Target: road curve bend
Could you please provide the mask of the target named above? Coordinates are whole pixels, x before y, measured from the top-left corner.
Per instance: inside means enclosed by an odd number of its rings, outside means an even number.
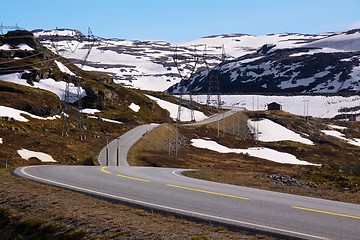
[[[138,127],[111,142],[99,155],[99,166],[28,166],[15,169],[14,173],[19,176],[43,183],[140,206],[156,210],[169,212],[197,219],[279,235],[302,239],[360,239],[360,205],[325,200],[243,187],[194,179],[183,176],[181,172],[190,170],[180,169],[144,167],[131,167],[127,166],[126,158],[128,149],[144,134],[159,126],[151,124]]]
[[[165,211],[189,217],[227,225],[275,234],[303,239],[359,239],[360,233],[360,206],[358,205],[280,193],[211,182],[184,177],[181,173],[185,169],[177,169],[142,167],[113,167],[99,166],[95,167],[81,166],[29,166],[15,169],[16,175],[31,179],[39,182],[128,203],[156,210]]]

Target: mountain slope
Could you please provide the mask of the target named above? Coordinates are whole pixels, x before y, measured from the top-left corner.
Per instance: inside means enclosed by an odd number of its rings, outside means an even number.
[[[40,30],[34,31],[35,36],[48,48],[71,60],[78,66],[84,64],[82,60],[92,45],[92,48],[83,69],[88,70],[102,72],[111,75],[116,83],[140,89],[162,91],[179,81],[178,72],[172,58],[174,54],[175,48],[168,43],[163,41],[133,41],[118,39],[90,38],[75,30],[64,30],[58,30],[46,31]],[[189,48],[179,48],[179,52],[190,52]],[[185,63],[183,69],[187,68]]]
[[[28,161],[23,159],[18,153],[23,149],[27,151],[46,153],[62,164],[74,163],[81,164],[92,164],[93,157],[97,155],[105,144],[107,139],[115,138],[138,124],[150,122],[167,122],[169,113],[139,91],[126,88],[112,82],[108,75],[85,71],[76,66],[70,61],[52,52],[41,45],[31,32],[23,31],[14,31],[0,36],[0,152],[1,158],[8,159],[11,166],[39,163],[39,159],[33,158]],[[80,83],[80,95],[82,102],[82,112],[78,112],[79,107],[76,83]],[[86,138],[84,141],[79,141],[79,135],[80,125]],[[63,120],[65,115],[68,120],[65,129]],[[69,85],[69,97],[66,89]],[[81,115],[83,126],[79,121]],[[136,112],[132,106],[137,106]]]
[[[356,91],[357,87],[356,79],[359,71],[356,67],[359,62],[358,55],[360,34],[358,30],[354,30],[346,32],[317,34],[299,34],[291,33],[260,36],[254,36],[242,34],[233,34],[210,36],[177,45],[162,41],[144,41],[87,37],[80,32],[75,30],[58,29],[49,31],[39,30],[34,31],[35,36],[46,46],[53,51],[74,62],[77,66],[87,70],[91,70],[106,73],[112,76],[114,82],[130,87],[148,90],[163,91],[167,89],[171,93],[180,93],[180,87],[179,82],[193,74],[190,78],[194,92],[208,93],[208,67],[215,69],[210,75],[218,75],[220,82],[220,91],[224,93],[251,92],[281,93],[285,92],[298,93],[310,93]],[[222,56],[228,58],[220,65]],[[86,64],[82,61],[89,52]],[[185,82],[185,92],[190,89]]]
[[[213,68],[210,72],[207,70],[194,74],[187,80],[170,87],[167,91],[171,93],[180,93],[183,85],[183,92],[188,92],[191,90],[198,93],[207,93],[211,83],[210,79],[215,75],[219,80],[219,91],[223,93],[323,93],[356,92],[359,90],[360,68],[360,30],[353,30],[351,31],[323,36],[316,40],[312,39],[302,40],[296,44],[289,40],[277,43],[266,44],[256,50],[256,52],[247,54],[240,57],[235,60],[225,62]]]

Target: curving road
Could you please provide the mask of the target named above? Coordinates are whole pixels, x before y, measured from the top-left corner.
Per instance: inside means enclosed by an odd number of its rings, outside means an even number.
[[[127,160],[127,155],[130,148],[145,134],[146,134],[155,128],[159,126],[159,124],[148,124],[146,125],[142,125],[134,128],[118,138],[112,141],[103,148],[98,156],[98,161],[100,165],[105,166],[129,166]]]
[[[153,209],[170,212],[198,219],[244,228],[304,239],[360,239],[360,205],[344,203],[280,193],[193,179],[181,175],[182,169],[153,168],[145,167],[126,167],[126,154],[131,145],[137,141],[144,134],[158,125],[145,125],[134,129],[109,144],[99,155],[99,163],[104,166],[95,167],[73,166],[32,166],[17,168],[14,174],[40,182],[112,199]],[[118,159],[117,150],[121,151]],[[118,162],[121,167],[117,167]]]
[[[180,174],[182,169],[174,169],[139,167],[101,167],[65,166],[29,166],[15,169],[15,174],[41,182],[78,191],[100,196],[153,209],[161,210],[218,223],[227,224],[238,227],[246,228],[305,239],[360,239],[360,206],[351,204],[285,194],[249,188],[204,181],[185,177]]]

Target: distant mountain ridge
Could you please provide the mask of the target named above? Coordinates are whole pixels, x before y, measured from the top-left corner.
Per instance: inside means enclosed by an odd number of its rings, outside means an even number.
[[[243,93],[247,92],[272,93],[313,93],[358,91],[359,64],[360,36],[359,29],[345,32],[317,34],[299,34],[295,33],[273,34],[262,36],[255,36],[244,34],[229,34],[208,36],[203,38],[176,45],[163,41],[147,41],[97,38],[95,43],[77,30],[58,29],[49,31],[35,30],[34,35],[47,47],[72,61],[79,66],[83,63],[83,59],[91,45],[92,49],[83,68],[89,70],[103,72],[112,75],[114,82],[130,87],[148,90],[162,91],[166,90],[171,93],[180,93],[182,85],[184,94],[192,88],[192,92],[205,93],[209,91],[209,71],[204,61],[191,59],[191,56],[206,56],[208,66],[212,75],[216,74],[219,80],[220,92],[225,93]],[[233,58],[221,63],[220,58],[213,55],[222,55],[223,45],[226,55]],[[179,62],[174,61],[174,56],[179,56]],[[185,76],[190,78],[180,83]]]
[[[283,42],[279,44],[274,43],[266,44],[261,47],[255,52],[244,55],[234,60],[224,62],[210,70],[206,70],[194,74],[188,79],[169,88],[167,91],[171,93],[186,93],[190,92],[197,93],[208,93],[211,82],[211,77],[215,75],[219,80],[219,91],[222,93],[333,93],[350,92],[354,93],[360,91],[360,30],[353,30],[346,32],[334,33],[327,35],[308,35],[314,38],[300,39],[291,46]]]

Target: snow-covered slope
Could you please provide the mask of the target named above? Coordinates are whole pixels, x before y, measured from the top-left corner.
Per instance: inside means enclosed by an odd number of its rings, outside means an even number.
[[[199,39],[181,44],[181,46],[189,47],[195,45],[208,45],[207,49],[209,53],[222,54],[222,48],[218,46],[224,45],[226,53],[227,54],[236,58],[249,54],[256,52],[260,48],[265,45],[274,45],[276,49],[280,49],[301,47],[306,44],[316,40],[318,40],[330,35],[330,34],[309,35],[303,34],[291,34],[288,33],[284,34],[274,34],[261,36],[257,36],[241,34],[233,34],[210,36]]]
[[[226,61],[212,69],[211,71],[205,70],[191,76],[190,79],[174,86],[168,89],[168,92],[175,93],[180,93],[183,85],[183,92],[189,92],[190,88],[193,92],[204,93],[208,93],[214,75],[219,81],[219,91],[223,93],[321,93],[356,92],[360,90],[360,30],[352,30],[352,31],[313,36],[299,35],[297,40],[292,34],[286,36],[276,35],[263,37],[261,43],[268,43],[260,48],[257,40],[252,44],[246,43],[247,46],[258,47],[257,51],[243,51],[244,47],[240,47],[237,52],[245,53],[235,60]],[[242,41],[240,39],[239,46]]]
[[[347,119],[352,115],[360,115],[360,96],[355,95],[346,97],[344,96],[311,96],[305,95],[291,96],[271,95],[273,96],[263,95],[221,95],[221,105],[225,108],[244,108],[250,110],[266,110],[269,103],[276,102],[282,105],[282,110],[293,114],[302,116],[306,115],[314,117],[325,118]],[[192,98],[200,104],[206,104],[207,100],[207,95],[197,95]],[[215,100],[217,96],[211,96],[211,100],[210,104],[217,105]],[[188,100],[189,96],[184,94],[183,98]]]
[[[228,93],[247,92],[328,92],[357,91],[360,72],[359,64],[360,36],[360,31],[356,30],[344,32],[319,34],[315,35],[291,33],[256,36],[241,34],[231,34],[206,37],[180,44],[176,46],[164,41],[144,41],[117,39],[110,39],[87,37],[78,31],[65,29],[48,31],[38,30],[34,31],[35,36],[50,49],[70,59],[85,70],[105,72],[112,75],[115,82],[126,86],[148,90],[163,91],[169,88],[169,92],[180,93],[180,80],[191,76],[192,90],[196,92],[208,92],[210,78],[204,59],[210,68],[214,68],[210,75],[217,75],[220,80],[220,91]],[[188,91],[189,83],[186,79],[184,92]],[[218,65],[225,56],[226,61],[222,64]]]
[[[70,30],[42,31],[38,30],[33,33],[44,45],[53,51],[71,60],[84,70],[98,71],[107,73],[113,76],[114,82],[136,88],[151,90],[162,91],[180,81],[178,71],[174,64],[173,57],[175,50],[175,46],[171,46],[171,44],[163,41],[134,41],[119,39],[108,39],[87,37],[78,31]],[[192,48],[179,47],[177,51],[185,54],[191,54]],[[185,63],[181,67],[185,73],[191,67],[188,62],[189,68]],[[88,53],[88,57],[84,60]]]
[[[11,73],[13,74],[1,75],[0,76],[0,81],[2,81],[14,83],[25,86],[30,87],[42,89],[53,93],[57,95],[61,101],[63,101],[67,100],[72,103],[73,103],[78,100],[77,99],[77,89],[74,84],[70,83],[69,86],[69,94],[68,99],[65,98],[66,90],[66,85],[67,83],[63,81],[55,81],[55,80],[51,78],[43,79],[38,80],[38,82],[33,82],[33,85],[29,84],[27,80],[22,78],[21,77],[23,73]],[[80,96],[85,98],[86,94],[86,93],[84,89],[80,87]],[[63,66],[59,61],[58,63],[62,66]]]
[[[173,45],[167,42],[161,41],[144,41],[117,39],[112,39],[96,38],[96,42],[91,38],[84,36],[80,31],[65,29],[61,29],[49,31],[39,30],[34,31],[34,35],[47,47],[63,56],[73,60],[78,66],[82,66],[84,70],[91,70],[105,72],[113,75],[114,81],[132,87],[149,90],[163,91],[178,82],[183,78],[194,71],[206,69],[206,65],[202,59],[205,53],[207,64],[212,68],[220,62],[222,54],[225,53],[228,59],[232,59],[256,52],[259,48],[265,44],[273,44],[280,49],[297,47],[329,35],[275,34],[277,35],[254,36],[239,34],[212,36],[207,37],[177,45]],[[86,62],[82,61],[92,45],[92,48]],[[178,69],[173,59],[176,53],[177,58]]]

